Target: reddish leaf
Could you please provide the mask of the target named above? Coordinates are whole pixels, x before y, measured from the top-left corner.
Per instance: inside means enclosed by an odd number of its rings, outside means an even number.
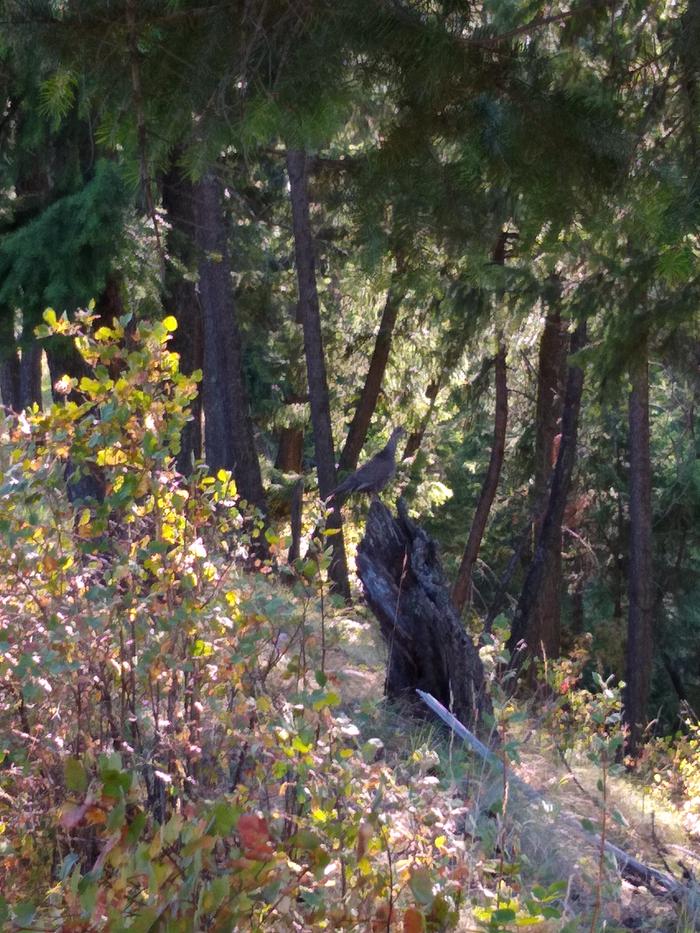
[[[268,826],[264,819],[254,814],[242,814],[238,821],[237,830],[243,852],[246,858],[265,861],[272,858],[273,852]]]
[[[363,821],[360,825],[358,832],[357,847],[356,853],[358,861],[365,855],[369,841],[372,839],[373,831],[371,824]]]
[[[421,911],[414,907],[410,907],[404,912],[403,923],[403,933],[424,933],[424,916]]]

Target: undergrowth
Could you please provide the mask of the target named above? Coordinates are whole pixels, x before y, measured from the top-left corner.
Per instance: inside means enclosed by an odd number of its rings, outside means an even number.
[[[334,610],[327,594],[327,555],[322,547],[292,567],[286,586],[271,580],[273,563],[286,544],[243,508],[229,472],[179,477],[173,465],[197,377],[183,377],[167,345],[174,319],[133,328],[127,318],[99,328],[87,313],[74,325],[48,311],[46,329],[74,339],[95,375],[58,383],[63,402],[6,420],[0,454],[0,924],[9,930],[355,930],[388,931],[552,929],[613,929],[604,914],[611,868],[593,844],[587,899],[571,887],[577,867],[558,856],[538,869],[528,851],[528,804],[517,791],[527,722],[498,675],[503,639],[493,638],[482,653],[490,674],[500,766],[485,766],[433,725],[411,728],[381,702],[381,675],[348,698],[342,639],[363,624]],[[596,702],[575,692],[576,670],[560,668],[552,676],[553,702],[546,728],[567,749],[581,739],[581,710],[587,710],[589,740],[602,781],[597,820],[605,827],[613,815],[606,784],[618,741],[617,694],[605,683]],[[550,853],[567,848],[551,839]]]

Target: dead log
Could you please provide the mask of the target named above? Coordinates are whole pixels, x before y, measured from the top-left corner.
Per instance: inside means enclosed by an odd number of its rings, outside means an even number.
[[[397,518],[377,499],[371,504],[364,536],[358,548],[357,568],[367,602],[378,621],[388,652],[385,694],[418,716],[425,715],[414,693],[418,688],[435,696],[461,720],[478,727],[484,713],[491,710],[485,687],[482,664],[476,648],[463,627],[452,605],[435,543],[408,515],[405,502],[399,499]]]

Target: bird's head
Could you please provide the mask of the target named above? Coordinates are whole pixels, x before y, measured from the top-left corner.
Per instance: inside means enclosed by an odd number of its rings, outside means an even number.
[[[404,428],[399,426],[393,430],[389,440],[389,444],[394,451],[400,439],[406,436],[406,432]]]

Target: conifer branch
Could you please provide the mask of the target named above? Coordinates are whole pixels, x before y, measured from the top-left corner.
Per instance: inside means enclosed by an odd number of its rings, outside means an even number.
[[[598,7],[604,8],[612,6],[616,0],[587,0],[589,1],[570,10],[546,16],[537,17],[527,23],[503,33],[496,35],[485,40],[468,40],[475,44],[479,44],[489,48],[492,44],[498,44],[543,28],[550,25],[569,19]]]
[[[573,9],[554,14],[539,16],[522,25],[502,33],[491,36],[480,37],[472,36],[463,36],[456,38],[459,44],[467,46],[474,46],[491,49],[500,44],[550,25],[567,20],[597,7],[611,7],[616,0],[588,0]],[[392,9],[398,14],[400,18],[414,26],[423,24],[423,20],[404,7],[399,0],[391,0]]]

